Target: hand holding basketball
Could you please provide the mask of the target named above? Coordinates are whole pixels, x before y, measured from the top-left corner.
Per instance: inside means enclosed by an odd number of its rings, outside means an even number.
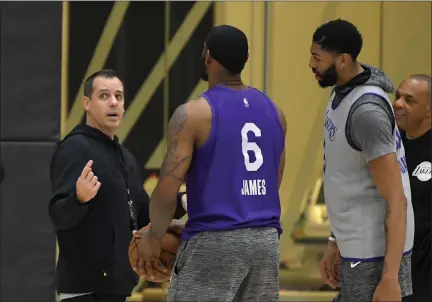
[[[161,243],[158,239],[154,238],[150,232],[150,228],[148,227],[140,230],[137,235],[139,234],[138,251],[137,267],[133,269],[138,270],[139,275],[150,278],[150,280],[154,280],[156,271],[159,271],[163,273],[167,273],[167,269],[165,267],[161,262],[159,258],[161,250]]]
[[[143,237],[148,236],[148,230],[150,225],[145,226],[137,232],[135,232],[129,247],[129,257],[130,263],[135,272],[145,279],[154,282],[163,282],[169,280],[173,268],[175,263],[177,251],[181,243],[181,234],[184,228],[184,223],[178,220],[173,220],[170,225],[165,235],[159,243],[159,256],[157,260],[154,259],[145,264],[141,257],[142,251],[140,250],[143,243],[141,241]]]
[[[140,256],[139,253],[139,244],[141,240],[141,233],[145,232],[149,228],[149,224],[138,231],[133,233],[134,235],[130,243],[129,248],[129,259],[131,266],[135,272],[143,278],[150,281],[155,282],[163,282],[169,280],[170,276],[169,272],[166,273],[155,270],[154,272],[153,279],[149,276],[145,275],[145,273],[140,273],[138,269]],[[175,262],[175,256],[173,260]]]
[[[93,162],[91,159],[86,165],[83,170],[76,183],[76,195],[78,200],[82,203],[86,203],[93,198],[97,193],[101,185],[102,184],[98,181],[98,177],[93,174],[92,168]]]

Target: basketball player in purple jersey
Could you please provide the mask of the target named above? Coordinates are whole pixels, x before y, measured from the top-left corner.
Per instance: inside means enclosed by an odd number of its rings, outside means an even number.
[[[205,41],[202,57],[204,68],[203,79],[209,81],[209,89],[197,99],[192,100],[177,108],[170,121],[167,136],[167,151],[161,169],[160,179],[151,197],[150,214],[151,227],[148,232],[141,232],[139,272],[150,279],[155,269],[164,270],[158,259],[160,252],[160,240],[164,235],[176,209],[176,199],[179,188],[186,177],[188,205],[188,220],[182,235],[182,241],[172,273],[167,301],[279,301],[279,238],[282,231],[280,224],[280,203],[278,189],[282,178],[285,159],[284,150],[286,123],[284,115],[267,96],[255,88],[246,86],[241,79],[241,73],[248,58],[248,41],[244,33],[235,27],[223,25],[212,28]]]

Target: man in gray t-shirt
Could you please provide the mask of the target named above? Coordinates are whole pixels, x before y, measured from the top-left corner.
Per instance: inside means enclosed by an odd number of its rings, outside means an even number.
[[[321,273],[325,283],[334,288],[340,285],[341,291],[335,301],[401,301],[401,297],[412,295],[410,260],[413,238],[413,217],[410,187],[404,151],[399,132],[395,123],[393,111],[387,93],[393,92],[393,86],[389,78],[381,71],[370,66],[360,64],[356,60],[361,50],[363,41],[361,35],[353,24],[340,19],[326,23],[318,28],[313,36],[309,66],[312,70],[321,88],[334,86],[325,114],[324,127],[324,191],[332,233],[329,239],[328,249],[321,262]]]

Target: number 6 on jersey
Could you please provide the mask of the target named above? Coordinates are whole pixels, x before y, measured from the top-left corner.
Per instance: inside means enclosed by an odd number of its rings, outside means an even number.
[[[248,133],[253,132],[256,137],[261,137],[261,130],[253,123],[245,123],[241,131],[242,141],[242,154],[243,152],[245,166],[247,171],[256,171],[262,166],[263,162],[263,158],[262,151],[256,143],[248,141]],[[254,162],[250,162],[248,151],[253,152],[256,158]]]

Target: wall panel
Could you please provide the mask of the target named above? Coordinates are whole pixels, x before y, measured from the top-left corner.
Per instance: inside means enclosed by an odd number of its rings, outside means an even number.
[[[0,4],[0,139],[0,184],[0,301],[11,302],[44,301],[49,302],[55,300],[55,231],[48,214],[48,205],[50,197],[49,164],[56,142],[60,136],[60,97],[61,61],[61,2],[39,3],[4,2]]]
[[[61,31],[61,5],[53,5],[49,3],[38,4],[32,3],[8,2],[2,4],[2,23],[0,36],[1,56],[1,70],[2,74],[0,96],[1,103],[0,128],[2,140],[15,141],[54,141],[58,139],[60,104],[59,99],[60,81]]]
[[[383,41],[382,45],[383,59],[383,67],[392,79],[396,87],[408,74],[421,73],[431,74],[431,20],[432,6],[431,2],[383,2]]]

